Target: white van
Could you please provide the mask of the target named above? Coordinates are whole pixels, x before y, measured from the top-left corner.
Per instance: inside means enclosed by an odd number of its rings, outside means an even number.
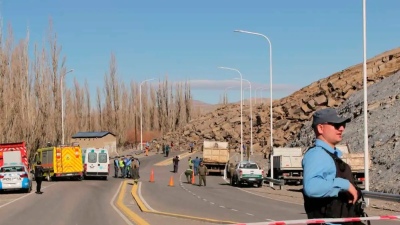
[[[84,178],[91,177],[97,177],[106,180],[108,179],[109,171],[110,171],[109,154],[107,149],[99,148],[87,148],[82,150],[82,158],[84,167],[83,176]]]

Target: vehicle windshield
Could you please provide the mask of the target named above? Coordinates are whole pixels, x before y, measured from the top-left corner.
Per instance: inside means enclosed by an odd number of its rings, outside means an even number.
[[[9,167],[4,167],[0,168],[0,172],[24,172],[24,167],[22,166],[7,166]]]
[[[258,168],[257,164],[241,164],[239,168],[255,169],[259,169]]]

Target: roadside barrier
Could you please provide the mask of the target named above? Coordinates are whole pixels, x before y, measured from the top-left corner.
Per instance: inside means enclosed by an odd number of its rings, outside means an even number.
[[[385,193],[377,192],[366,191],[362,191],[364,198],[372,198],[382,200],[397,202],[400,202],[400,195],[394,194]]]
[[[367,221],[388,220],[400,220],[400,215],[388,215],[384,216],[380,216],[364,217],[340,218],[325,218],[317,219],[295,220],[279,221],[267,222],[245,223],[238,223],[234,225],[280,225],[307,224],[315,224],[341,222],[356,222]]]
[[[279,189],[282,190],[282,186],[284,186],[284,180],[282,179],[273,179],[269,177],[265,177],[264,180],[264,181],[268,182],[272,182],[272,183],[277,185],[281,188]]]

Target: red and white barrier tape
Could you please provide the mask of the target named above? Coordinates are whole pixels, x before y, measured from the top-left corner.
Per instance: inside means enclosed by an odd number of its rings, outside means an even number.
[[[316,224],[320,223],[349,222],[358,222],[363,221],[390,220],[398,220],[400,219],[400,215],[386,215],[384,216],[363,217],[342,218],[325,218],[317,219],[297,220],[278,221],[268,222],[244,223],[240,223],[234,225],[279,225],[300,224]]]

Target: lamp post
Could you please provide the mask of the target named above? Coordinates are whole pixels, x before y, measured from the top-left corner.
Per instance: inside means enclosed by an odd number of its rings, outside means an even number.
[[[364,162],[365,186],[365,190],[369,192],[369,159],[368,138],[368,125],[367,121],[368,117],[367,108],[368,108],[367,95],[367,54],[366,50],[367,46],[366,41],[367,43],[366,32],[366,0],[363,0],[363,83],[364,103],[363,107],[364,115]],[[368,205],[368,200],[367,203]]]
[[[142,118],[143,117],[142,114],[142,102],[141,91],[141,87],[144,83],[155,79],[153,78],[145,80],[140,83],[139,91],[140,105],[140,133],[141,137],[140,142],[140,150],[143,151],[143,144],[142,146],[143,140],[143,135],[142,131],[143,127]]]
[[[64,145],[64,113],[65,115],[64,110],[64,96],[63,83],[65,76],[69,73],[73,72],[75,70],[71,69],[61,76],[60,88],[61,90],[61,119],[62,125],[61,123],[62,133],[62,143],[60,144]]]
[[[253,121],[252,104],[252,89],[251,82],[249,80],[245,79],[242,79],[247,82],[248,82],[250,90],[250,132],[251,138],[250,136],[251,141],[250,145],[251,155],[253,155]],[[240,78],[233,78],[237,80]]]
[[[235,30],[234,32],[244,33],[249,34],[260,36],[264,38],[268,41],[269,45],[270,69],[270,134],[270,144],[271,154],[270,162],[271,170],[271,178],[273,178],[273,132],[273,108],[272,89],[273,91],[272,84],[272,45],[270,40],[266,35],[259,33],[242,30]],[[273,183],[271,182],[270,181],[270,186],[273,187]]]
[[[240,93],[241,97],[240,106],[240,111],[241,117],[240,115],[241,125],[241,137],[240,143],[241,143],[240,147],[241,157],[241,161],[243,161],[243,92],[242,94],[243,88],[243,79],[242,75],[240,71],[236,69],[227,67],[219,67],[217,68],[222,69],[236,71],[240,76],[240,89],[241,87]]]

